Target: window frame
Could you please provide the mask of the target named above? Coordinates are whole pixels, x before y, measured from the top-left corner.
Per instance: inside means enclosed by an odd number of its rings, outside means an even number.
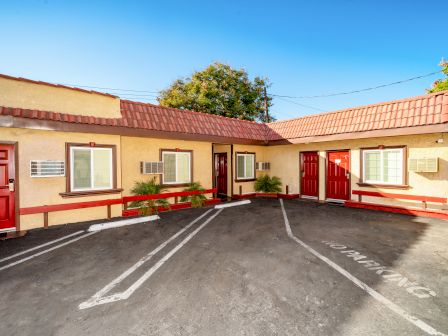
[[[238,182],[244,182],[255,181],[256,179],[256,153],[254,152],[235,152],[235,181]],[[239,155],[244,155],[245,157],[250,155],[253,156],[253,177],[246,177],[242,178],[238,177],[238,156],[241,156]],[[246,172],[246,158],[244,161],[245,166],[244,169],[245,174]]]
[[[407,180],[408,176],[407,171],[407,146],[381,146],[365,148],[361,148],[360,155],[360,167],[361,169],[360,174],[361,176],[359,186],[390,188],[405,189],[410,188],[407,184]],[[391,183],[380,181],[366,180],[366,171],[365,154],[369,152],[379,151],[380,153],[381,162],[383,163],[384,151],[397,150],[398,148],[401,152],[401,165],[402,169],[401,180],[399,183]],[[384,165],[380,164],[380,170],[382,176],[384,173]]]
[[[179,149],[180,148],[171,149],[166,149],[165,148],[160,150],[159,158],[161,162],[163,162],[164,169],[166,168],[165,167],[163,155],[165,153],[189,153],[190,157],[190,163],[189,161],[190,167],[189,172],[190,182],[183,182],[179,183],[178,181],[174,182],[165,182],[164,179],[165,173],[160,174],[160,184],[166,187],[182,187],[187,186],[194,181],[193,176],[193,150]],[[176,173],[177,175],[177,170]],[[176,179],[177,181],[177,176]]]
[[[117,187],[117,166],[116,145],[111,145],[99,144],[93,143],[66,143],[66,191],[60,194],[60,196],[65,197],[87,196],[92,195],[105,194],[118,193],[122,191],[122,189]],[[88,149],[109,149],[111,152],[111,164],[110,162],[111,170],[111,187],[106,188],[86,189],[73,189],[72,173],[73,155],[73,148]]]

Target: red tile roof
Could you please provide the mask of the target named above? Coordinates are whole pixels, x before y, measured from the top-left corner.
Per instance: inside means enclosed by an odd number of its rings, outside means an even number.
[[[182,110],[145,103],[141,103],[125,100],[121,100],[121,110],[123,118],[128,122],[131,127],[148,129],[162,131],[196,134],[255,140],[265,140],[266,136],[266,129],[265,125],[259,123],[237,119],[186,110]]]
[[[448,123],[448,91],[445,91],[436,93],[388,102],[346,109],[333,112],[319,114],[267,124],[271,131],[268,134],[268,140],[297,139],[295,138],[314,137],[338,134],[391,129]]]
[[[91,125],[124,127],[124,128],[191,135],[200,135],[203,139],[209,137],[229,138],[231,142],[239,139],[263,142],[313,137],[369,131],[393,129],[435,125],[447,123],[448,132],[448,91],[389,102],[365,106],[309,116],[266,124],[229,118],[197,112],[164,107],[156,105],[125,100],[121,100],[121,108],[122,118],[102,118],[67,114],[55,112],[5,107],[0,107],[0,115],[23,118],[44,120]]]

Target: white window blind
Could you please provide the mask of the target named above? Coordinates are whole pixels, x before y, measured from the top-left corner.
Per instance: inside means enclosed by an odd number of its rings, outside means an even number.
[[[71,190],[74,191],[98,190],[113,189],[113,184],[112,180],[113,176],[112,148],[98,148],[76,147],[71,147],[71,175]]]
[[[180,184],[191,183],[191,152],[186,152],[162,151],[163,171],[163,184]]]
[[[237,179],[251,179],[255,178],[254,171],[255,160],[255,156],[256,155],[247,153],[243,154],[239,153],[237,155]]]
[[[363,170],[364,182],[368,183],[372,183],[396,185],[401,185],[403,182],[403,148],[393,148],[389,149],[381,149],[363,150]]]

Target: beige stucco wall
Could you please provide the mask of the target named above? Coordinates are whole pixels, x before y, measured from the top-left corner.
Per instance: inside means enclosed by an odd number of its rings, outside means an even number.
[[[268,174],[279,176],[285,185],[289,185],[290,193],[300,193],[299,156],[300,151],[318,151],[320,156],[319,167],[319,200],[325,200],[325,181],[326,151],[349,149],[351,154],[351,190],[363,190],[431,196],[448,197],[448,134],[432,134],[363,139],[292,145],[265,147],[265,159],[271,163],[271,170]],[[435,173],[423,173],[407,172],[409,189],[402,190],[368,187],[361,187],[357,184],[360,180],[360,148],[380,146],[378,145],[393,146],[407,145],[407,158],[430,157],[439,156],[439,171]],[[363,201],[374,203],[417,206],[422,204],[382,199],[384,198],[363,197]],[[438,138],[444,138],[444,143],[435,143]],[[357,196],[353,195],[352,199],[357,201]],[[436,205],[430,205],[434,208],[441,208]]]
[[[140,161],[159,161],[160,148],[193,150],[193,180],[199,182],[206,188],[211,188],[213,184],[212,177],[213,162],[212,155],[212,144],[208,142],[187,141],[116,136],[112,135],[89,134],[8,128],[0,128],[0,141],[18,142],[20,208],[26,207],[119,198],[123,195],[130,195],[130,190],[136,181],[142,181],[152,177],[140,174]],[[236,152],[256,152],[256,162],[266,161],[271,163],[271,170],[267,172],[257,172],[256,176],[267,174],[279,176],[283,183],[283,192],[288,184],[290,193],[300,193],[299,156],[300,151],[319,151],[320,157],[319,200],[325,200],[325,181],[326,151],[348,149],[351,153],[351,190],[357,189],[430,196],[448,197],[448,134],[434,134],[351,140],[308,144],[276,146],[263,146],[233,145],[233,166],[231,168],[230,145],[214,145],[214,152],[228,152],[228,167],[232,170],[235,179]],[[117,187],[124,189],[123,193],[84,197],[63,198],[59,194],[65,191],[66,177],[31,178],[29,170],[30,160],[65,160],[65,142],[87,143],[92,142],[117,146]],[[400,190],[358,186],[360,171],[360,147],[374,147],[379,145],[392,146],[407,145],[408,158],[439,156],[439,173],[423,173],[407,172],[410,189]],[[84,209],[49,213],[49,225],[60,224],[106,218],[106,207]],[[20,216],[21,229],[29,229],[43,226],[43,214]],[[239,192],[240,185],[244,194],[254,192],[254,181],[240,182],[231,181],[230,170],[228,176],[235,194]],[[363,197],[364,201],[374,203],[419,206],[421,204],[377,198]],[[112,216],[121,216],[121,205],[112,206]],[[438,138],[445,138],[445,143],[435,143]],[[180,188],[169,188],[169,191],[183,190]],[[440,208],[439,205],[430,205],[434,208]],[[357,200],[357,196],[352,196],[352,200]]]
[[[241,185],[243,194],[250,193],[254,193],[254,181],[250,181],[238,182],[235,181],[236,177],[236,152],[254,152],[256,156],[256,162],[263,162],[268,161],[265,155],[267,146],[240,145],[234,145],[233,162],[233,175],[234,179],[233,184],[233,190],[234,194],[239,194],[239,188]],[[256,177],[266,174],[270,174],[270,172],[264,172],[256,171]]]
[[[102,144],[116,145],[118,159],[120,155],[120,136],[74,133],[8,128],[0,128],[0,141],[18,141],[18,147],[19,191],[21,208],[37,206],[81,202],[116,198],[120,198],[122,194],[113,194],[97,196],[63,198],[58,194],[66,191],[66,177],[30,177],[30,160],[60,160],[65,161],[65,142],[85,143],[94,142]],[[97,207],[76,210],[53,212],[49,214],[49,225],[61,224],[107,218],[107,207]],[[24,230],[43,226],[43,214],[20,215],[20,227]],[[112,216],[121,216],[121,205],[113,205],[112,210]],[[121,187],[121,167],[117,162],[117,188]]]
[[[121,118],[119,98],[112,97],[99,94],[46,85],[11,79],[0,77],[0,106],[11,107],[49,111],[79,115],[112,118]]]
[[[121,143],[122,149],[122,164],[123,174],[122,178],[124,195],[130,195],[130,191],[137,181],[144,181],[158,175],[143,175],[140,171],[140,161],[160,161],[160,149],[170,149],[193,150],[193,181],[201,183],[203,187],[207,189],[212,188],[212,144],[207,142],[201,142],[174,140],[146,138],[128,137],[122,137]],[[183,190],[183,186],[179,188],[171,187],[166,190],[171,192]]]

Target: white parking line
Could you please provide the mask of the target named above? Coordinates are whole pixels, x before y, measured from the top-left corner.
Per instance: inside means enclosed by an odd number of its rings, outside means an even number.
[[[87,233],[83,235],[70,240],[45,250],[32,255],[19,260],[1,267],[0,266],[0,271],[4,270],[22,263],[29,260],[57,249],[61,247],[65,246],[79,240],[87,237],[96,233],[98,232],[90,232],[92,233]]]
[[[84,232],[84,230],[79,230],[81,231],[78,231],[68,235],[62,237],[48,242],[34,247],[24,251],[22,251],[13,255],[0,259],[0,263],[5,261],[8,260],[12,259],[16,257],[27,253],[41,248],[55,243],[69,238],[73,236],[78,235]]]
[[[79,309],[84,309],[99,305],[127,299],[168,260],[201,230],[217,216],[223,209],[219,210],[209,218],[201,225],[191,233],[160,260],[131,285],[128,289],[123,292],[104,297],[107,293],[148,260],[181,234],[212,211],[214,209],[210,209],[192,222],[169,239],[160,245],[154,250],[144,257],[114,280],[94,295],[88,300],[79,305]]]
[[[351,281],[357,286],[366,292],[371,296],[391,310],[416,326],[429,335],[448,336],[441,332],[440,332],[416,317],[410,314],[400,307],[379,293],[338,265],[326,257],[322,255],[309,246],[293,234],[290,225],[284,206],[282,198],[280,202],[286,230],[289,237],[303,247],[309,252],[324,262]]]
[[[250,200],[243,200],[241,201],[233,202],[221,204],[215,205],[215,209],[221,209],[236,206],[248,204],[252,203],[251,202]]]

